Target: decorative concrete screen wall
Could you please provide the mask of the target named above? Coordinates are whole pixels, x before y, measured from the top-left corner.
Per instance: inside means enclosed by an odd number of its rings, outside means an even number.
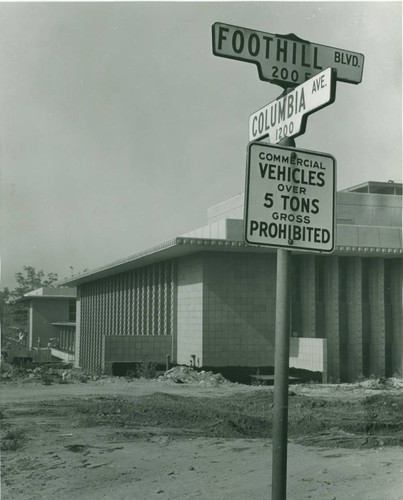
[[[105,362],[104,373],[112,373],[112,364],[118,362],[155,362],[161,364],[165,364],[167,354],[171,355],[172,345],[172,336],[150,336],[126,335],[120,336],[106,335],[104,338],[105,344],[104,348],[105,356]]]
[[[402,300],[403,260],[390,258],[349,256],[331,256],[293,255],[292,316],[292,332],[297,332],[299,338],[313,338],[326,337],[328,354],[328,376],[331,381],[352,382],[363,376],[389,377],[396,373],[403,373],[403,323]]]
[[[322,338],[290,338],[290,349],[289,364],[290,368],[295,368],[322,372],[322,382],[327,383],[327,340]]]
[[[104,363],[104,336],[120,336],[124,335],[141,336],[171,336],[175,329],[176,294],[175,277],[175,267],[173,261],[168,261],[148,266],[84,284],[80,288],[80,304],[81,318],[77,334],[78,338],[76,343],[79,347],[79,365],[90,371],[102,372],[105,368]]]

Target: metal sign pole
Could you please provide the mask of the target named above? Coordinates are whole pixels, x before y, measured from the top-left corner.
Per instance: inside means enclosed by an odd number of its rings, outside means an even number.
[[[276,318],[275,341],[275,357],[274,368],[275,372],[274,391],[274,402],[273,423],[272,444],[273,448],[272,457],[272,500],[286,500],[287,464],[287,438],[288,416],[288,386],[290,330],[290,283],[291,251],[283,249],[277,249],[277,272],[276,295]]]
[[[274,378],[273,419],[272,442],[272,500],[286,500],[287,474],[287,449],[288,427],[288,390],[289,368],[290,323],[291,301],[291,250],[277,248],[276,304],[275,345]],[[281,145],[295,147],[295,140],[286,138],[280,142]]]

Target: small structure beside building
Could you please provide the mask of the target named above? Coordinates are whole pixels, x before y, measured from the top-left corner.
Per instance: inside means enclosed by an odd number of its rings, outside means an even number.
[[[276,285],[276,249],[247,246],[243,241],[243,194],[208,209],[208,225],[101,268],[81,274],[62,283],[77,286],[76,365],[90,371],[112,373],[114,366],[136,362],[151,361],[165,364],[167,354],[174,363],[207,368],[265,368],[274,366],[274,348]],[[403,323],[402,300],[403,265],[401,184],[369,182],[337,193],[337,232],[335,253],[328,255],[294,251],[292,259],[292,314],[290,335],[294,338],[290,355],[292,366],[321,371],[329,381],[354,381],[360,376],[391,376],[395,373],[403,374]]]
[[[76,288],[66,287],[43,287],[27,293],[18,302],[25,305],[28,309],[28,324],[27,349],[49,348],[52,356],[65,361],[74,361],[75,343],[76,301]]]

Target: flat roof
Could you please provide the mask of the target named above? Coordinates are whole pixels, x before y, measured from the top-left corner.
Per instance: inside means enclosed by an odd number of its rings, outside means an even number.
[[[76,295],[39,295],[37,296],[25,296],[16,300],[15,302],[17,303],[26,301],[35,300],[51,299],[60,300],[64,299],[64,300],[68,299],[72,300],[76,299]]]
[[[76,298],[76,287],[53,287],[45,286],[25,293],[23,297],[16,300],[16,302],[22,302],[31,300],[46,299],[72,299]]]
[[[344,189],[338,192],[352,192],[372,194],[381,194],[398,195],[402,195],[402,183],[392,181],[384,182],[372,181],[369,181]]]
[[[177,237],[160,244],[113,262],[109,264],[81,274],[63,281],[58,284],[63,285],[67,284],[76,286],[127,271],[153,264],[159,262],[173,259],[196,253],[210,251],[217,251],[251,253],[276,253],[276,248],[251,246],[241,241],[237,241],[216,239]],[[336,246],[335,251],[331,255],[339,255],[380,256],[395,257],[403,254],[403,249],[372,247]],[[328,255],[330,254],[308,251],[294,251],[293,254],[305,254]]]
[[[275,249],[251,247],[240,241],[235,241],[220,239],[210,239],[196,238],[178,237],[136,253],[127,257],[63,281],[58,284],[62,285],[67,284],[77,286],[84,283],[148,265],[163,261],[177,258],[203,251],[245,251],[246,247],[251,252],[263,253],[268,251],[274,253]]]

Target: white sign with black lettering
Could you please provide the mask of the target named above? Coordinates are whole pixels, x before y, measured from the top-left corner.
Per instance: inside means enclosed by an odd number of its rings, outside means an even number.
[[[305,130],[308,115],[332,103],[335,99],[336,77],[336,71],[331,68],[327,69],[297,87],[292,91],[265,106],[251,115],[249,121],[249,140],[251,141],[260,139],[269,136],[270,143],[276,144],[286,137],[291,138],[303,134]]]
[[[356,84],[361,82],[364,64],[364,58],[363,54],[309,42],[301,39],[294,34],[284,35],[272,34],[218,22],[212,26],[213,44],[213,55],[256,64],[258,69],[259,78],[285,87],[294,87],[329,67],[335,68],[337,72],[337,80]]]
[[[334,230],[336,159],[328,154],[273,145],[264,143],[255,142],[249,144],[248,148],[245,195],[245,242],[252,245],[331,253],[334,249]]]

